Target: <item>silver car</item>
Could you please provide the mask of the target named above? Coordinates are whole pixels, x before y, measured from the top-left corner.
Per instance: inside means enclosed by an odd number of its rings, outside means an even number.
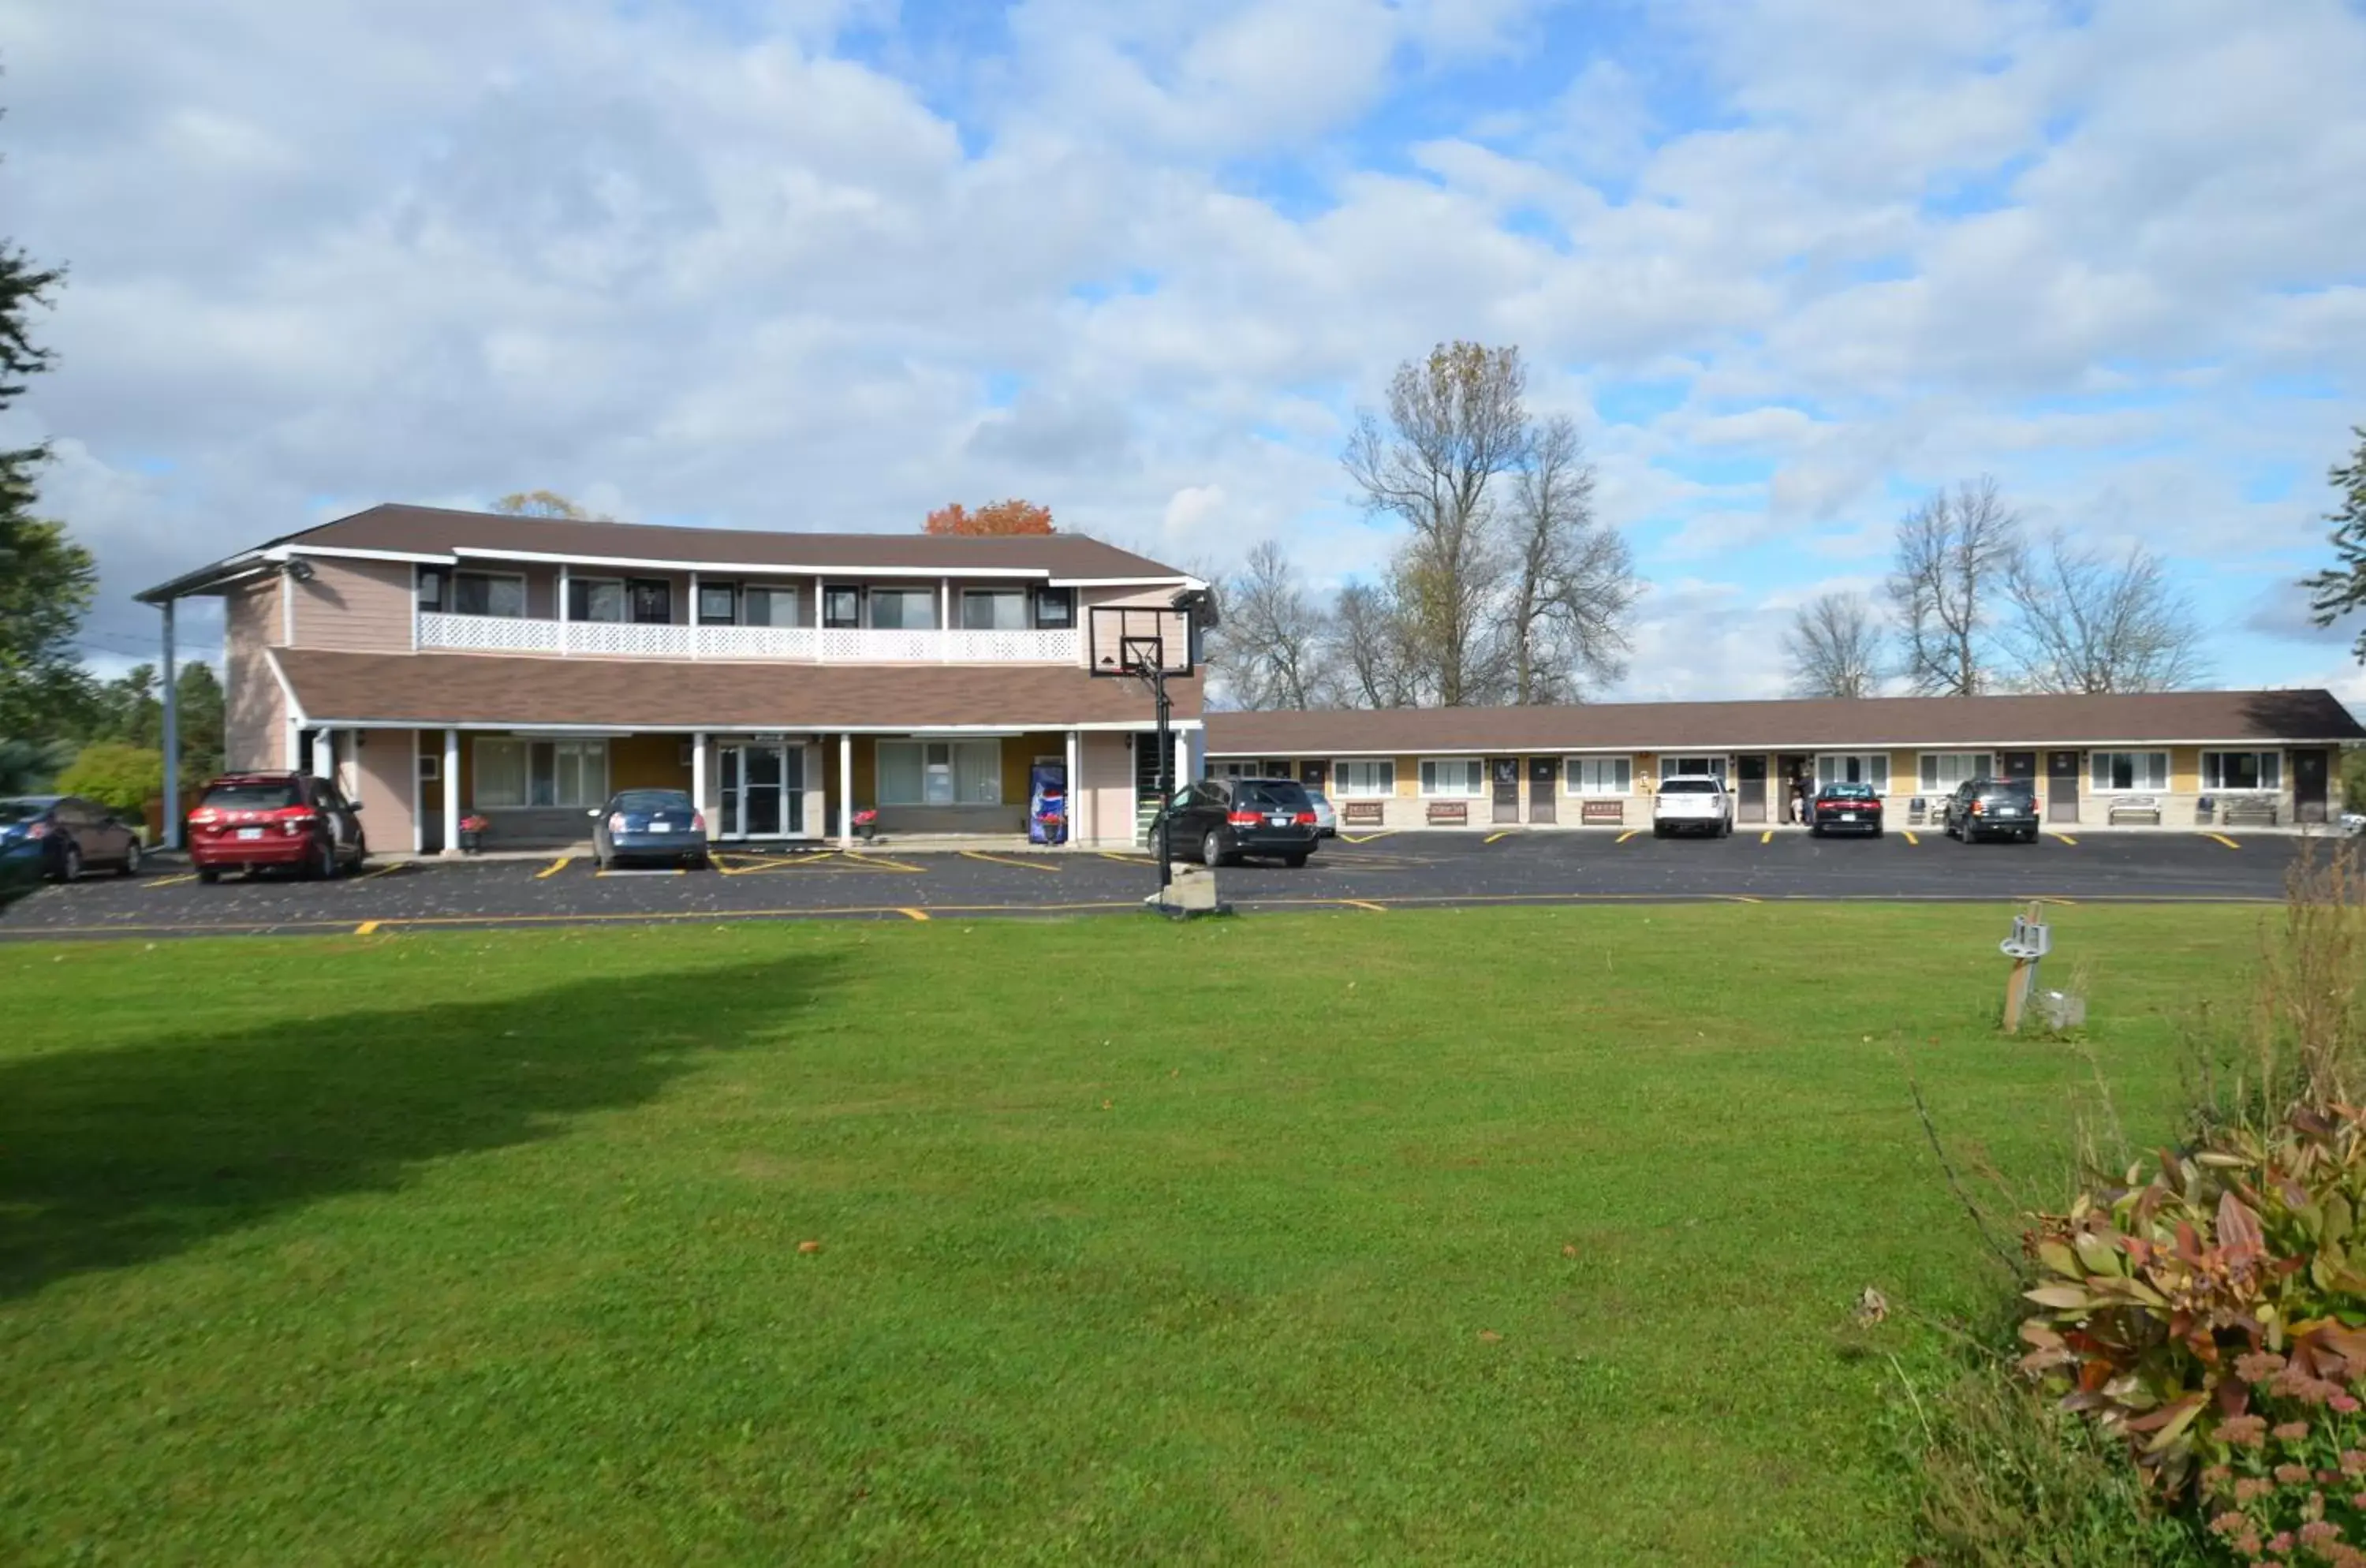
[[[1337,822],[1335,811],[1324,790],[1308,785],[1306,792],[1315,814],[1318,838],[1336,838]]]

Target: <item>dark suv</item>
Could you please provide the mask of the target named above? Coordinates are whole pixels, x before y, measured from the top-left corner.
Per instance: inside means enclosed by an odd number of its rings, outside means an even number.
[[[1287,779],[1200,780],[1177,797],[1168,813],[1176,852],[1195,854],[1209,866],[1231,863],[1245,856],[1279,859],[1294,867],[1302,866],[1318,843],[1317,819],[1312,801],[1301,784]]]
[[[1945,800],[1943,830],[1967,845],[1981,838],[1993,837],[2034,843],[2040,832],[2038,807],[2034,786],[2029,781],[1980,778],[1966,782]]]
[[[367,852],[355,805],[346,800],[331,782],[298,772],[231,773],[209,781],[186,819],[188,851],[201,882],[215,883],[225,870],[253,871],[275,867],[325,879],[364,864]]]

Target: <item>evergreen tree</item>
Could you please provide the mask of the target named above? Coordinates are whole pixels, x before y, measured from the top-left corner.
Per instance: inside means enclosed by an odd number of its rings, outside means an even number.
[[[2341,495],[2341,505],[2326,519],[2336,525],[2330,539],[2340,565],[2305,580],[2304,585],[2311,590],[2317,624],[2329,626],[2344,615],[2366,607],[2366,425],[2352,428],[2359,443],[2347,466],[2332,468],[2328,479]],[[2366,629],[2361,629],[2353,649],[2361,662],[2366,662]]]
[[[95,564],[89,551],[71,542],[62,525],[35,517],[37,471],[48,455],[45,445],[0,451],[0,737],[45,741],[54,737],[83,687],[73,650],[73,635],[91,603],[96,582]],[[20,249],[0,241],[0,412],[5,412],[24,390],[28,378],[50,368],[51,353],[33,343],[28,320],[33,306],[45,305],[63,269],[38,266]]]

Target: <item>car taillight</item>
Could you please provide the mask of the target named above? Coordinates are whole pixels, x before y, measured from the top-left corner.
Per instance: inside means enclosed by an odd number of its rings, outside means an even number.
[[[628,831],[624,813],[616,812],[609,816],[607,826],[612,835]]]
[[[1236,810],[1229,813],[1226,819],[1229,826],[1257,826],[1263,821],[1263,818],[1258,812]]]
[[[1985,815],[1986,806],[1985,801],[1976,798],[1970,802],[1969,812],[1974,815]]]
[[[703,835],[706,832],[706,826],[703,812],[694,812],[692,823],[692,827],[693,831]]]
[[[1294,820],[1297,825],[1309,826],[1314,826],[1317,819],[1315,814],[1311,810],[1297,813]]]

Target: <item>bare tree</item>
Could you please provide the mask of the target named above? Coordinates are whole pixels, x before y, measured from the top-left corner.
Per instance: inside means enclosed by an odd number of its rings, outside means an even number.
[[[1416,706],[1421,698],[1419,635],[1392,595],[1383,588],[1356,582],[1341,589],[1331,617],[1333,667],[1336,673],[1339,698],[1346,705],[1376,708]]]
[[[1369,512],[1397,516],[1412,534],[1391,576],[1391,591],[1418,632],[1422,685],[1441,706],[1487,701],[1503,651],[1492,613],[1504,567],[1493,524],[1497,482],[1527,458],[1531,436],[1525,403],[1526,371],[1518,351],[1459,342],[1437,346],[1423,362],[1402,364],[1389,384],[1387,428],[1367,412],[1342,457]]]
[[[1858,699],[1874,695],[1879,684],[1883,636],[1873,604],[1862,592],[1828,592],[1799,607],[1782,641],[1791,673],[1790,690],[1797,696]]]
[[[2099,694],[2156,692],[2193,685],[2207,674],[2201,621],[2191,601],[2168,580],[2161,559],[2135,543],[2119,557],[2080,547],[2061,533],[2055,533],[2041,550],[2022,552],[2005,581],[2014,613],[2003,639],[2016,659],[2015,683],[2039,692]]]
[[[493,502],[489,509],[494,513],[522,516],[567,520],[612,520],[588,510],[566,496],[548,490],[510,492]]]
[[[1326,704],[1333,687],[1329,666],[1334,645],[1327,614],[1305,591],[1296,569],[1279,545],[1269,539],[1252,548],[1242,570],[1224,578],[1216,587],[1223,621],[1212,634],[1207,660],[1222,680],[1226,699],[1239,707],[1256,709],[1302,709]]]
[[[1897,615],[1904,674],[1917,694],[1975,695],[1993,684],[1990,630],[1997,607],[2022,554],[2020,519],[2003,500],[1994,479],[1984,477],[1936,493],[1900,522],[1887,592]]]
[[[1509,699],[1515,705],[1574,701],[1582,695],[1583,680],[1615,681],[1624,674],[1629,644],[1625,620],[1640,591],[1628,544],[1617,532],[1599,524],[1593,510],[1594,477],[1573,420],[1557,415],[1536,432],[1526,463],[1515,473],[1509,513],[1513,532],[1514,579],[1506,628]]]

